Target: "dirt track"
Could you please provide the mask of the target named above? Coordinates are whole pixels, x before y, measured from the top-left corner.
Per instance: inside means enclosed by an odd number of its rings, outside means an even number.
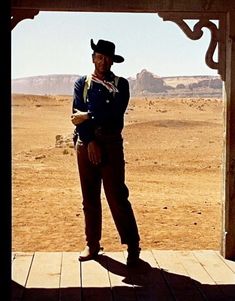
[[[222,173],[221,169],[223,138],[223,105],[221,100],[213,99],[145,99],[131,99],[125,119],[126,125],[123,133],[125,144],[126,170],[126,182],[130,191],[130,197],[139,227],[142,249],[220,249],[221,208],[221,193]],[[13,101],[13,238],[13,251],[78,251],[84,246],[83,219],[79,181],[77,173],[76,159],[73,148],[55,148],[55,136],[59,134],[66,135],[72,133],[73,127],[70,121],[71,97],[23,96],[15,95]],[[102,244],[106,251],[116,251],[126,249],[120,243],[118,235],[103,195],[103,233]]]

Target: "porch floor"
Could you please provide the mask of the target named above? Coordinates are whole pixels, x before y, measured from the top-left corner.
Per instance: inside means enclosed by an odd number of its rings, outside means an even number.
[[[235,301],[235,262],[224,259],[218,252],[211,250],[187,251],[155,250],[142,250],[141,255],[141,261],[138,267],[128,269],[125,264],[126,252],[104,252],[98,256],[96,260],[79,263],[78,258],[79,252],[38,252],[30,253],[16,252],[12,253],[12,301],[85,301],[127,301],[163,301],[167,300],[198,301],[204,300],[219,301]]]

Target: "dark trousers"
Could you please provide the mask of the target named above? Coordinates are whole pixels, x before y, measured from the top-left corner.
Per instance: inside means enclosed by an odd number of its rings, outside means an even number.
[[[121,138],[120,141],[109,143],[100,143],[102,154],[102,162],[97,166],[91,163],[88,158],[87,146],[81,143],[77,144],[77,156],[83,201],[83,208],[85,220],[85,233],[88,246],[97,245],[101,239],[102,223],[101,192],[101,184],[103,183],[104,192],[113,218],[121,240],[121,244],[138,244],[140,239],[139,236],[136,222],[131,205],[128,199],[129,193],[127,186],[125,184],[125,165],[122,140]]]

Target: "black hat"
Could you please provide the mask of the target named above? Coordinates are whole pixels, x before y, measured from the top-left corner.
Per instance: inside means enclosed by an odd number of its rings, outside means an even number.
[[[119,63],[123,62],[124,60],[124,58],[122,56],[118,55],[115,54],[115,44],[109,41],[101,40],[99,40],[97,44],[94,44],[93,39],[91,39],[91,48],[92,48],[94,52],[96,52],[112,57],[114,62]]]

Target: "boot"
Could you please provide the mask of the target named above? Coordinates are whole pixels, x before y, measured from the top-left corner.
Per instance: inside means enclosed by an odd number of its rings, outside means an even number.
[[[85,248],[80,254],[78,259],[80,260],[78,261],[86,261],[91,260],[96,258],[100,250],[101,249],[99,244],[92,246],[87,245]]]
[[[140,259],[139,257],[140,255],[141,248],[140,248],[138,243],[136,244],[128,244],[127,253],[128,251],[127,262],[127,266],[131,267],[135,266],[139,263]]]

